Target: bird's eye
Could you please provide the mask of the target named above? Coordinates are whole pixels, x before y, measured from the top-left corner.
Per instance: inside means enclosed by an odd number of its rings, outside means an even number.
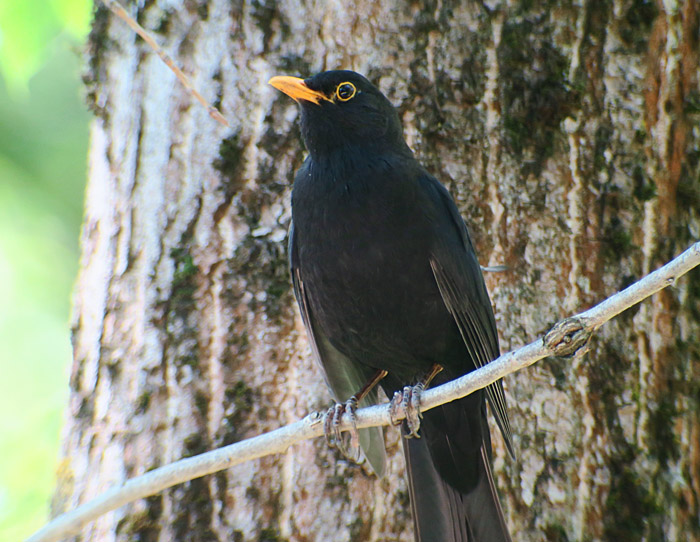
[[[336,95],[339,100],[344,102],[349,100],[355,96],[356,92],[356,87],[352,83],[348,82],[344,82],[339,85],[336,90]]]

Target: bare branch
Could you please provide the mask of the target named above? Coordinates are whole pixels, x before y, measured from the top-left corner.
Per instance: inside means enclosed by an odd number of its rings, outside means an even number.
[[[216,107],[208,103],[206,99],[196,90],[190,80],[175,63],[171,57],[160,47],[147,31],[134,20],[119,3],[117,0],[102,0],[103,3],[116,15],[125,22],[156,52],[161,59],[174,73],[185,89],[207,109],[210,116],[224,126],[229,127],[229,123]]]
[[[558,323],[543,337],[517,350],[506,353],[487,365],[451,382],[425,392],[422,397],[421,409],[426,410],[463,397],[511,373],[528,366],[547,356],[574,356],[583,352],[590,337],[601,325],[635,304],[672,284],[681,276],[700,264],[700,242],[697,242],[679,256],[661,268],[590,309]],[[111,489],[89,502],[56,518],[29,538],[26,542],[51,542],[78,533],[83,526],[101,515],[138,499],[153,495],[167,488],[253,459],[286,451],[291,445],[323,434],[322,415],[313,412],[301,420],[268,433],[209,452],[164,466]],[[358,428],[390,424],[388,405],[384,404],[358,410],[356,414]],[[347,430],[350,425],[345,415],[341,426]]]

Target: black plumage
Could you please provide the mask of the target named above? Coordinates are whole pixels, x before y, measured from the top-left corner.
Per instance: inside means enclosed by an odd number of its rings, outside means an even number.
[[[419,164],[405,142],[399,118],[391,103],[365,77],[350,71],[328,71],[305,80],[287,77],[272,78],[271,83],[301,104],[301,129],[309,155],[297,174],[293,188],[289,254],[295,292],[313,348],[336,400],[345,402],[380,368],[389,372],[381,384],[389,398],[406,384],[415,384],[436,363],[445,368],[432,383],[449,381],[493,360],[499,352],[495,321],[481,271],[467,228],[447,190]],[[486,396],[511,453],[513,448],[501,381],[461,400],[424,412],[419,439],[403,439],[417,541],[510,541],[490,471],[491,446],[486,417]],[[381,428],[360,430],[360,441],[366,457],[379,476],[384,471],[385,452]],[[375,390],[360,405],[377,402]]]

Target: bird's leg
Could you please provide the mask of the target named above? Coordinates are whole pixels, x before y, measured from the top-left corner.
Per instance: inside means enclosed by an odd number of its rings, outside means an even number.
[[[339,403],[330,408],[326,413],[324,417],[324,433],[329,446],[337,446],[343,455],[355,461],[359,458],[359,434],[356,424],[355,412],[359,403],[388,373],[384,370],[377,370],[358,392],[352,396],[344,403]],[[342,417],[345,412],[348,416],[351,422],[350,435],[350,444],[349,449],[345,446],[340,429]]]
[[[393,426],[400,425],[401,421],[396,419],[399,413],[404,413],[406,424],[408,431],[405,436],[407,438],[420,438],[418,431],[420,427],[420,420],[422,417],[420,410],[422,392],[427,388],[433,379],[444,368],[438,364],[433,364],[429,372],[414,386],[405,386],[402,391],[395,393],[390,403],[390,414]]]

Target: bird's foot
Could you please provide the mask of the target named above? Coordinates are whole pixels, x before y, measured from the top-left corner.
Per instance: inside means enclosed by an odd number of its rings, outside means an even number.
[[[356,462],[359,460],[360,455],[359,434],[356,424],[356,418],[355,414],[358,403],[357,399],[353,396],[344,403],[338,403],[328,409],[324,416],[324,434],[329,447],[337,447],[340,452],[346,457]],[[342,418],[343,414],[347,414],[352,425],[349,431],[349,444],[343,437],[341,429]]]
[[[396,392],[391,400],[389,409],[392,424],[396,426],[401,424],[401,420],[397,419],[399,414],[404,414],[407,430],[404,438],[420,438],[419,432],[422,415],[420,410],[422,393],[425,389],[425,385],[421,382],[414,386],[405,386],[402,391]]]

